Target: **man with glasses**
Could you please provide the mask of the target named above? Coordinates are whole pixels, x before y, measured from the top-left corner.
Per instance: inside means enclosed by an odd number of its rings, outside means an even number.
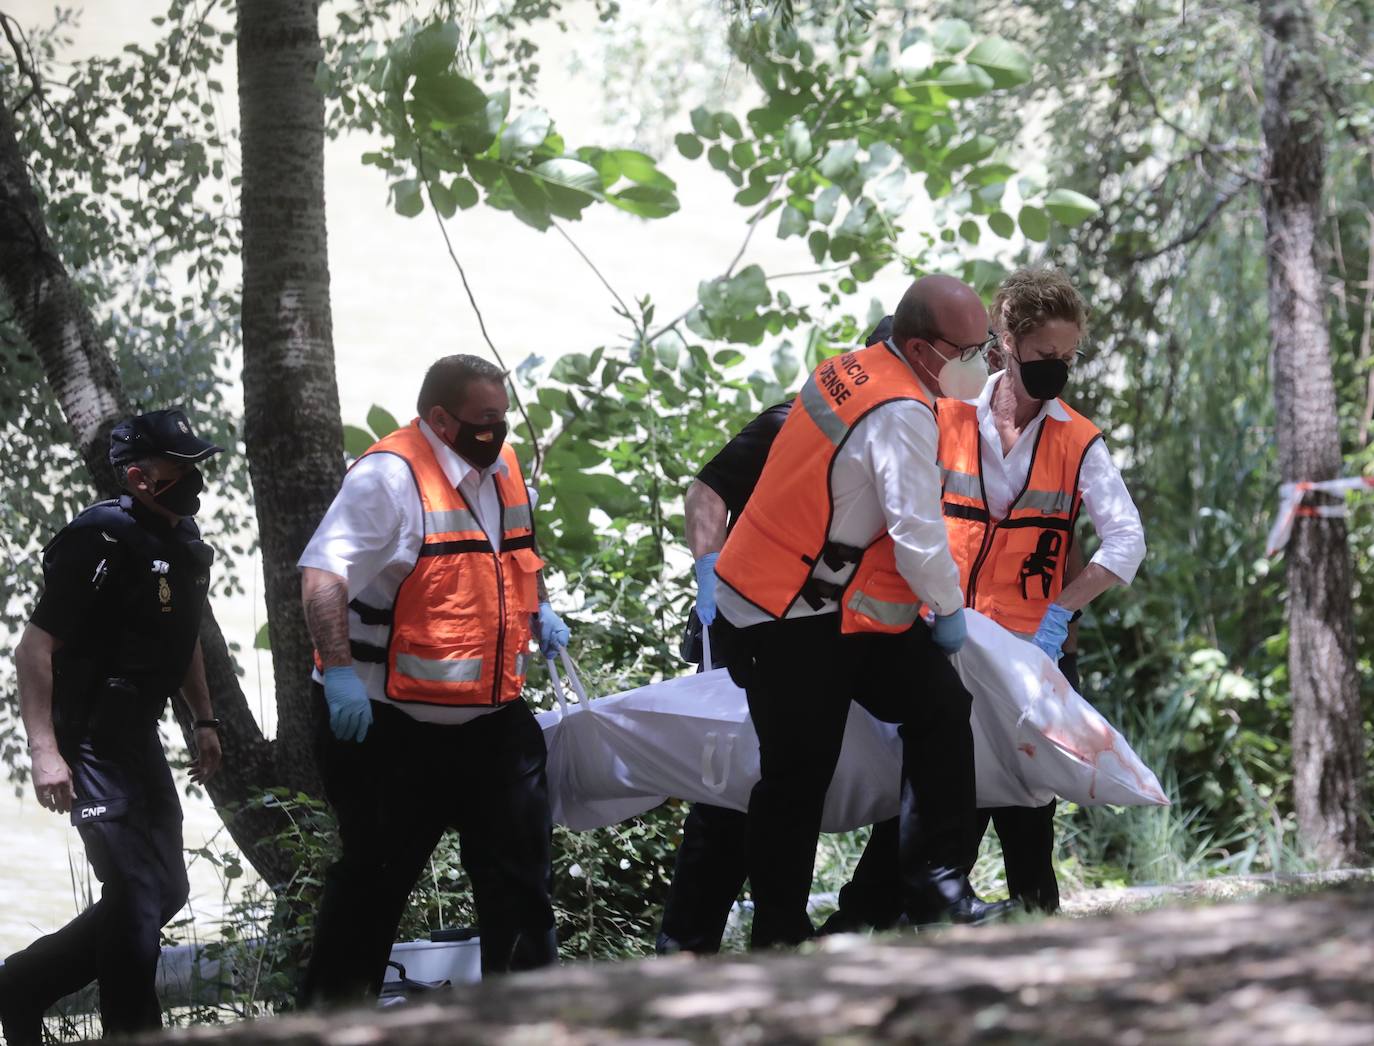
[[[878,718],[903,725],[901,846],[903,907],[912,922],[978,922],[1005,909],[976,900],[966,877],[966,852],[976,816],[969,697],[948,659],[964,642],[963,597],[941,514],[934,397],[980,390],[987,376],[980,355],[987,338],[987,314],[975,291],[950,276],[923,277],[909,288],[896,311],[891,339],[826,361],[810,376],[770,452],[756,489],[716,560],[718,621],[731,675],[745,689],[760,748],[761,778],[750,797],[746,855],[755,906],[752,947],[795,944],[815,933],[805,912],[822,808],[839,753],[851,700],[858,701]],[[865,570],[867,553],[882,540],[893,550],[895,568],[887,575]],[[918,615],[923,603],[937,615],[929,626]]]

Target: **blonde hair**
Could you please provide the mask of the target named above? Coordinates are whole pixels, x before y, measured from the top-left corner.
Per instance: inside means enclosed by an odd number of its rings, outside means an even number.
[[[1068,278],[1060,270],[1049,268],[1021,268],[1010,274],[1000,286],[994,299],[991,316],[994,327],[1000,333],[1005,331],[1017,336],[1024,335],[1055,319],[1067,321],[1078,327],[1080,333],[1087,333],[1087,308],[1085,302]]]

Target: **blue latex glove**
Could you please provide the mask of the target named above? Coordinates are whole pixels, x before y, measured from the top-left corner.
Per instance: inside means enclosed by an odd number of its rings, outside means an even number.
[[[569,629],[548,602],[540,602],[536,617],[535,628],[540,648],[545,657],[552,657],[567,646],[570,636]]]
[[[1055,603],[1050,603],[1033,638],[1032,642],[1046,653],[1056,664],[1061,656],[1063,645],[1068,636],[1068,628],[1073,612]]]
[[[696,609],[697,617],[704,626],[709,626],[714,622],[717,613],[716,598],[716,583],[715,564],[720,553],[713,552],[702,555],[695,563],[695,571],[697,587]]]
[[[330,728],[335,737],[342,741],[362,742],[373,721],[371,705],[363,683],[351,665],[327,668],[324,673],[324,693],[330,712]]]
[[[936,617],[930,627],[933,640],[947,655],[957,653],[965,643],[967,636],[967,629],[962,607],[950,614]]]

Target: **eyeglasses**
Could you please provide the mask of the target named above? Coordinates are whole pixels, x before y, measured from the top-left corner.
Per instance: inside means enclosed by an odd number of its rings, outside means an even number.
[[[971,362],[977,355],[984,354],[992,348],[997,341],[997,336],[990,328],[987,338],[979,343],[961,346],[940,335],[934,335],[926,340],[935,341],[942,341],[955,349],[961,362]]]

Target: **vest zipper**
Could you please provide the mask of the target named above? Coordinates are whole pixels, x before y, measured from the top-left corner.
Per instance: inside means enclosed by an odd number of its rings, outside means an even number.
[[[976,601],[976,588],[979,572],[984,564],[993,544],[993,540],[1000,524],[989,521],[985,526],[985,531],[983,541],[973,566],[970,571],[968,590],[965,606],[974,609]]]

